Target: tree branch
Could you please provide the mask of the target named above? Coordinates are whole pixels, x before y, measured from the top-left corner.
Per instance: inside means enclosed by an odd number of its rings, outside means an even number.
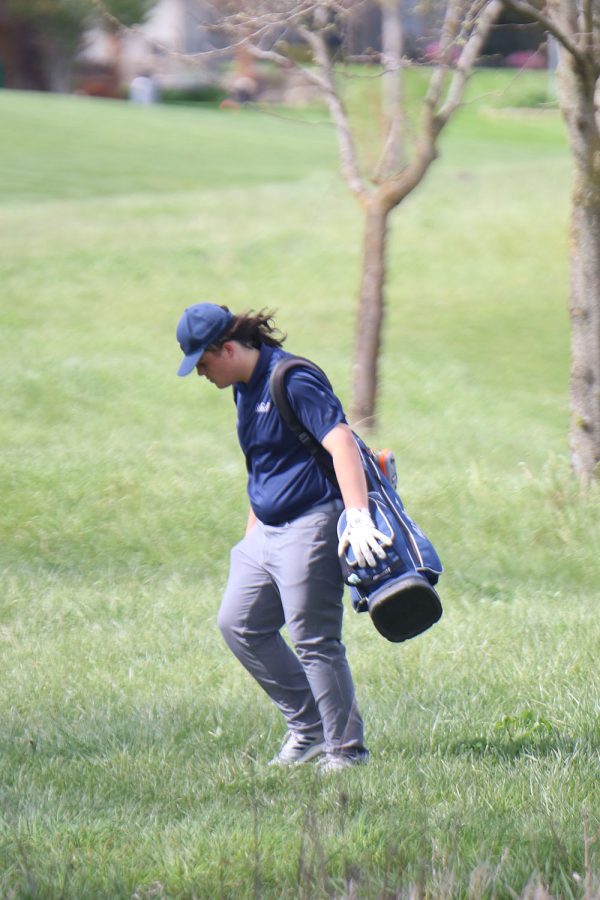
[[[593,4],[592,0],[583,0],[582,7],[582,17],[581,29],[585,45],[584,49],[586,53],[590,53],[593,48]]]
[[[479,16],[471,22],[471,33],[461,53],[443,107],[438,110],[447,69],[440,64],[433,72],[423,111],[423,121],[414,159],[398,176],[381,185],[378,191],[385,206],[391,209],[400,202],[418,185],[437,156],[437,137],[462,100],[466,83],[491,27],[502,10],[502,0],[491,0],[483,8]],[[461,6],[460,0],[455,0],[448,8],[443,30],[442,57],[447,57],[447,52],[456,38],[461,20],[459,14]]]
[[[564,29],[560,28],[553,18],[546,15],[526,0],[501,0],[505,7],[517,13],[538,23],[541,27],[555,38],[571,55],[582,71],[589,72],[589,62],[573,41],[568,33]]]
[[[425,109],[431,114],[439,103],[447,74],[449,50],[456,39],[460,25],[461,0],[448,0],[445,13],[444,21],[441,32],[439,62],[431,76],[429,87],[424,101]]]
[[[278,65],[289,68],[291,66],[303,74],[307,81],[315,85],[325,93],[327,90],[327,83],[319,74],[284,55],[274,50],[264,50],[249,41],[240,43],[247,48],[249,53],[256,58],[261,60],[274,62]]]
[[[376,189],[375,196],[386,211],[391,210],[404,200],[421,182],[430,166],[438,156],[434,141],[420,139],[410,163],[398,175],[383,182]]]
[[[331,61],[323,35],[318,32],[313,32],[306,28],[300,26],[299,33],[311,48],[315,62],[319,69],[326,101],[337,133],[343,179],[362,204],[368,200],[369,192],[366,185],[359,172],[356,149],[346,110],[336,89],[333,76]]]
[[[383,76],[383,105],[387,133],[381,158],[376,168],[374,176],[376,181],[401,170],[405,164],[406,158],[405,150],[402,58],[403,52],[403,29],[401,15],[401,0],[384,0],[382,7],[382,50]]]
[[[474,28],[461,53],[455,69],[445,102],[435,117],[439,124],[439,130],[444,127],[451,115],[461,103],[468,78],[487,38],[490,28],[499,16],[502,9],[502,0],[492,0],[484,8],[474,24]]]

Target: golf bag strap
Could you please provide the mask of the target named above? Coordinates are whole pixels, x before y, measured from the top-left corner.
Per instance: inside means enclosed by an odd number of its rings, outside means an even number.
[[[309,454],[313,456],[327,478],[339,489],[338,483],[331,456],[314,436],[305,427],[292,408],[286,388],[286,379],[291,369],[300,368],[314,372],[331,390],[332,387],[326,375],[320,367],[311,361],[303,357],[294,356],[282,359],[275,366],[270,377],[270,391],[272,399],[284,422],[300,441]]]

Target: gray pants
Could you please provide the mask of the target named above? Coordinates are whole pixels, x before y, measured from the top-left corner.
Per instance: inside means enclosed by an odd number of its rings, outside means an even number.
[[[286,719],[289,730],[300,734],[324,736],[327,752],[336,752],[363,747],[363,723],[357,707],[352,679],[341,638],[343,586],[337,552],[336,525],[340,510],[339,503],[329,502],[288,523],[273,527],[257,522],[246,537],[232,549],[229,579],[218,617],[218,624],[230,649],[276,704]],[[279,632],[285,623],[296,653],[294,653]]]

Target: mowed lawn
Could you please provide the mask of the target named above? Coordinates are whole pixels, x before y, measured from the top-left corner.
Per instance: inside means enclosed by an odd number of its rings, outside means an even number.
[[[175,374],[181,355],[173,332],[184,306],[202,300],[225,302],[235,310],[275,308],[291,349],[324,364],[345,404],[350,405],[350,359],[362,240],[361,213],[337,174],[335,137],[324,116],[190,108],[133,108],[124,103],[0,92],[0,237],[2,382],[1,403],[0,786],[0,897],[89,898],[521,897],[543,888],[558,898],[593,897],[600,889],[599,490],[581,491],[571,478],[568,460],[568,152],[558,112],[519,105],[544,87],[537,72],[518,81],[487,71],[472,85],[469,104],[443,137],[441,159],[392,220],[378,428],[370,441],[395,449],[405,505],[435,541],[446,568],[440,587],[445,616],[431,631],[404,645],[390,645],[348,607],[344,632],[373,758],[370,767],[322,778],[309,766],[286,772],[266,767],[284,733],[279,716],[223,645],[215,620],[232,544],[242,535],[246,514],[245,475],[230,394]],[[362,107],[356,107],[363,153],[373,155]]]

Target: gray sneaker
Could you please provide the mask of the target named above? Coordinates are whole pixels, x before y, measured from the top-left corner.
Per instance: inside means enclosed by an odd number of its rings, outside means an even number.
[[[275,757],[269,761],[269,765],[293,765],[305,763],[324,752],[325,743],[322,736],[310,736],[299,734],[292,732],[288,732],[281,749]]]
[[[362,750],[350,751],[339,753],[327,753],[317,762],[316,766],[319,772],[325,774],[341,771],[359,765],[364,765],[368,763],[370,756],[369,750],[363,749]]]

